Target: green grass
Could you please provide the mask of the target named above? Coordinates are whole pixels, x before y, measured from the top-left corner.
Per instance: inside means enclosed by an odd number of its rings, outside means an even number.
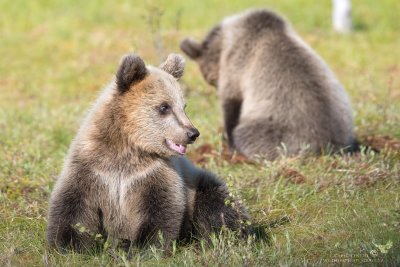
[[[0,92],[0,266],[36,266],[45,264],[59,266],[127,265],[228,266],[325,265],[329,263],[383,265],[394,266],[400,264],[400,161],[399,143],[400,133],[400,24],[398,19],[400,6],[397,0],[353,0],[353,13],[356,32],[347,36],[335,34],[330,28],[330,1],[297,0],[267,1],[246,0],[238,1],[67,1],[63,0],[13,1],[0,0]],[[300,34],[329,64],[345,86],[352,100],[357,134],[361,140],[374,137],[381,146],[386,143],[389,147],[378,154],[369,152],[349,157],[333,157],[283,158],[274,162],[251,164],[228,160],[223,156],[221,127],[222,121],[215,90],[204,82],[195,64],[189,61],[183,81],[186,89],[189,116],[202,134],[200,140],[190,148],[190,157],[226,180],[233,191],[241,195],[256,222],[269,225],[270,241],[238,240],[229,232],[212,239],[212,245],[196,244],[177,247],[172,256],[165,256],[154,248],[136,252],[129,261],[120,252],[117,257],[108,251],[97,255],[59,254],[46,248],[45,233],[48,198],[70,143],[85,112],[100,90],[112,77],[122,55],[131,51],[138,53],[149,63],[157,65],[169,52],[178,52],[179,41],[188,36],[202,38],[211,26],[227,15],[253,6],[267,6],[286,15]],[[199,149],[210,144],[211,153],[198,157]],[[386,244],[389,249],[381,251],[377,246]]]

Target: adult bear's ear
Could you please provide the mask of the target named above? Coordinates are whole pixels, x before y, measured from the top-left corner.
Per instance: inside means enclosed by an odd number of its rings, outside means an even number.
[[[131,86],[140,81],[144,79],[148,72],[144,62],[138,55],[134,54],[129,54],[124,56],[122,60],[118,70],[116,74],[116,81],[118,89],[121,93],[123,93],[129,90]]]
[[[177,79],[181,78],[183,74],[185,65],[185,60],[182,55],[176,54],[170,54],[165,61],[158,67],[161,69],[170,74]]]
[[[183,40],[180,45],[181,50],[189,57],[194,60],[202,55],[202,48],[201,44],[190,38],[187,38]]]

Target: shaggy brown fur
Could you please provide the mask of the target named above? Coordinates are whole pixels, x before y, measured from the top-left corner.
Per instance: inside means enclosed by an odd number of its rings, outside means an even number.
[[[346,92],[320,57],[306,45],[283,18],[273,12],[261,9],[248,11],[227,18],[211,30],[202,43],[187,38],[181,44],[181,49],[191,58],[197,62],[206,81],[217,88],[224,115],[225,129],[230,146],[250,158],[260,156],[272,160],[281,154],[294,155],[307,151],[318,152],[330,146],[335,150],[350,147],[354,144],[352,111]]]
[[[50,199],[48,218],[47,237],[50,246],[62,249],[70,248],[81,251],[95,248],[99,240],[110,239],[113,244],[122,246],[139,245],[157,241],[157,233],[161,232],[167,243],[172,240],[192,236],[206,236],[225,225],[230,229],[241,230],[240,221],[248,218],[243,208],[235,209],[224,204],[229,195],[226,185],[212,174],[194,167],[189,161],[182,156],[186,150],[186,145],[195,141],[199,134],[187,117],[184,111],[185,103],[177,80],[183,75],[184,61],[180,55],[170,55],[160,68],[146,67],[141,58],[135,55],[128,55],[123,60],[116,75],[116,79],[104,90],[88,114],[70,148],[63,170],[56,183]]]

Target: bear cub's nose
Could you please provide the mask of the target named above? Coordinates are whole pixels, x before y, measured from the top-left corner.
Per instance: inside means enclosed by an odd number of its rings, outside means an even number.
[[[187,133],[188,139],[192,142],[194,142],[200,134],[198,130],[195,128],[191,128]]]

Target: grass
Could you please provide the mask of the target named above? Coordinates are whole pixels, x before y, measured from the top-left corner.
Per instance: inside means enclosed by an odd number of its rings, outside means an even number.
[[[346,264],[395,266],[400,264],[400,141],[400,40],[398,16],[400,7],[396,0],[353,0],[355,32],[347,36],[335,34],[330,28],[330,1],[293,0],[271,1],[143,1],[138,3],[131,1],[67,1],[63,0],[13,1],[0,0],[0,37],[0,91],[0,266],[36,266],[40,265],[77,266],[109,265],[114,266],[158,265],[185,266],[253,266]],[[135,252],[130,261],[121,253],[116,256],[106,251],[97,255],[59,254],[46,248],[45,233],[48,198],[70,143],[86,110],[104,85],[108,83],[115,71],[120,57],[127,52],[137,52],[149,63],[157,65],[169,52],[178,52],[179,41],[188,35],[200,39],[211,26],[227,15],[253,6],[266,6],[285,14],[300,34],[329,64],[345,86],[353,102],[356,130],[359,139],[377,145],[382,149],[381,153],[365,152],[350,157],[328,156],[302,158],[283,158],[274,162],[251,164],[225,156],[221,137],[221,116],[215,91],[203,81],[196,65],[189,61],[183,81],[186,91],[189,116],[202,134],[200,140],[190,148],[189,157],[204,167],[218,174],[226,180],[232,190],[241,195],[256,222],[269,225],[270,242],[248,240],[240,241],[227,231],[212,239],[212,245],[197,244],[178,246],[170,257],[153,248]]]

